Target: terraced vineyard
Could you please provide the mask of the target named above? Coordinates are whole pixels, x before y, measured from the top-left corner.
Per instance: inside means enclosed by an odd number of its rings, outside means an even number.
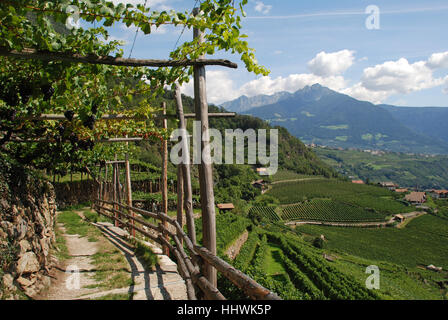
[[[294,236],[282,235],[275,233],[262,231],[257,233],[252,232],[248,241],[243,247],[237,258],[236,265],[258,282],[280,294],[282,298],[290,300],[315,300],[338,299],[379,299],[378,295],[364,287],[352,277],[338,271],[322,258],[311,252],[310,248],[300,243],[300,239]],[[269,275],[267,270],[275,264],[276,275]],[[273,264],[271,253],[270,248],[274,248],[277,258]]]
[[[266,207],[254,206],[249,210],[249,214],[252,213],[257,213],[265,218],[266,218],[271,221],[278,221],[281,219],[275,211],[273,207]]]
[[[331,200],[314,200],[290,206],[284,207],[282,211],[282,216],[283,220],[302,220],[313,221],[336,222],[371,222],[384,221],[387,215],[383,214],[380,214],[363,209],[363,208]]]
[[[278,199],[282,205],[300,203],[315,199],[330,199],[338,202],[340,207],[344,204],[348,206],[361,208],[365,211],[375,211],[385,215],[390,215],[412,211],[413,207],[396,200],[397,195],[386,189],[375,186],[365,185],[357,185],[349,182],[333,179],[321,179],[315,180],[289,182],[274,185],[268,194]],[[353,212],[353,209],[348,210]]]

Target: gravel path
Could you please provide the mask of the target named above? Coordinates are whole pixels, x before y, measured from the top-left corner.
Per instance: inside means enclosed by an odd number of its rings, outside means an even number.
[[[61,224],[57,225],[64,234],[68,251],[70,258],[57,267],[52,270],[51,274],[52,282],[47,292],[42,295],[34,298],[45,300],[74,300],[85,294],[89,294],[99,290],[95,288],[91,289],[85,287],[96,283],[93,277],[95,271],[95,267],[91,262],[91,256],[98,252],[98,242],[89,242],[87,238],[76,235],[72,235],[66,234],[64,226]],[[79,286],[77,286],[76,276],[79,275]],[[71,267],[73,266],[77,267],[77,270]]]
[[[158,255],[159,263],[153,270],[146,270],[142,264],[132,251],[133,247],[122,238],[128,236],[127,232],[108,223],[96,223],[92,225],[100,229],[103,236],[98,242],[89,242],[87,238],[76,235],[69,235],[62,224],[57,225],[63,233],[70,258],[62,263],[51,272],[52,282],[49,289],[34,299],[43,300],[62,300],[97,299],[110,294],[132,294],[133,300],[187,300],[186,288],[184,281],[178,273],[176,264],[168,257],[162,254],[162,250],[151,243],[144,243]],[[129,272],[134,284],[128,287],[109,290],[105,291],[99,288],[86,288],[86,286],[97,284],[93,277],[96,271],[91,259],[94,254],[101,251],[101,241],[110,241],[125,257],[129,266]],[[79,275],[79,286],[76,286],[76,281],[69,281]],[[76,266],[78,270],[70,273],[70,266]]]

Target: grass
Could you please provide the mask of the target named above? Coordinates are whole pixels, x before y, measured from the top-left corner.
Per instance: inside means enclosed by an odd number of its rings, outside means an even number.
[[[373,229],[347,228],[303,225],[296,227],[296,231],[315,236],[325,235],[327,239],[326,245],[329,249],[350,254],[367,259],[379,261],[387,261],[410,268],[415,268],[419,265],[427,265],[432,264],[443,267],[445,271],[448,267],[448,236],[447,232],[448,228],[448,221],[431,215],[425,215],[412,220],[404,229],[391,228]]]
[[[70,257],[66,243],[66,241],[61,230],[58,226],[56,226],[55,231],[55,236],[56,240],[54,253],[58,259],[58,260],[63,261],[69,259]]]
[[[409,271],[406,267],[387,262],[366,259],[346,254],[338,254],[338,258],[331,264],[340,271],[352,276],[361,283],[365,282],[368,276],[365,272],[367,266],[372,265],[377,265],[380,271],[380,288],[377,292],[384,300],[395,299],[427,300],[442,299],[444,294],[440,292],[432,278],[433,275],[413,271]]]
[[[82,220],[80,216],[76,213],[72,211],[63,211],[58,215],[57,220],[59,223],[63,223],[67,234],[77,234],[82,237],[88,237],[89,242],[94,242],[98,241],[98,237],[101,236],[101,232],[97,229],[89,224],[89,223]]]
[[[159,261],[158,260],[158,256],[151,249],[151,248],[145,245],[139,241],[132,238],[128,240],[134,245],[135,249],[135,253],[139,259],[144,265],[146,269],[150,270],[155,268]]]
[[[109,294],[98,298],[92,299],[90,300],[132,300],[133,298],[134,293],[125,293],[121,294]]]
[[[77,234],[82,237],[87,237],[90,242],[97,242],[98,252],[91,256],[91,262],[95,267],[93,278],[97,283],[86,286],[86,288],[101,288],[107,290],[132,286],[133,282],[128,263],[122,252],[106,239],[99,230],[88,222],[82,220],[78,214],[72,211],[62,211],[57,217],[57,222],[64,225],[67,234]],[[57,230],[56,244],[58,257],[66,260],[70,258],[67,248],[65,240],[60,230]],[[100,218],[97,213],[93,212],[89,209],[83,211],[84,216],[90,221],[98,221]]]
[[[264,263],[265,265],[264,270],[268,276],[273,276],[286,273],[285,269],[283,267],[281,260],[279,256],[279,252],[281,252],[281,247],[275,244],[271,243],[268,242],[268,248],[266,257]]]
[[[96,266],[95,274],[93,277],[97,283],[86,287],[93,288],[101,288],[107,290],[128,287],[134,284],[134,283],[130,275],[129,267],[126,259],[118,249],[105,240],[102,241],[101,250],[92,256],[92,264]]]
[[[271,176],[273,182],[287,180],[300,179],[311,178],[315,178],[320,176],[318,176],[306,175],[297,173],[292,171],[286,170],[279,170],[276,174]]]

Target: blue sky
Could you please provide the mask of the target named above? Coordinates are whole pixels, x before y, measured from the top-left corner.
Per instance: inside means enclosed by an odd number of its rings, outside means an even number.
[[[247,72],[238,57],[223,53],[216,54],[215,58],[227,58],[239,63],[239,70],[229,70],[217,67],[208,67],[208,97],[210,102],[219,103],[236,98],[241,95],[271,94],[284,90],[292,92],[316,82],[359,99],[374,102],[413,106],[448,106],[448,43],[446,35],[448,28],[448,5],[447,1],[381,0],[298,1],[288,0],[249,0],[246,10],[248,16],[243,21],[243,32],[249,35],[249,44],[256,49],[257,60],[270,69],[272,73],[267,77],[261,77]],[[181,28],[165,27],[148,36],[139,33],[132,54],[134,58],[165,58],[173,48],[181,32]],[[191,10],[196,0],[147,0],[147,5],[155,9]],[[111,37],[125,41],[125,56],[129,55],[135,30],[117,26],[110,30]],[[365,22],[369,15],[364,12],[369,5],[378,6],[380,21],[379,29],[368,29]],[[179,42],[192,38],[191,30],[185,30]],[[192,88],[190,83],[183,88],[186,94],[192,94]],[[145,0],[127,0],[126,2],[143,4]]]

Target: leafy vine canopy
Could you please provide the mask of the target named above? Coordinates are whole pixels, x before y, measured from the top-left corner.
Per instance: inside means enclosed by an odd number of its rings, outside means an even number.
[[[95,144],[94,141],[114,137],[132,136],[166,138],[168,133],[159,127],[153,116],[160,107],[153,104],[154,98],[163,92],[164,87],[188,81],[193,71],[192,65],[167,68],[129,67],[100,64],[78,63],[56,60],[23,59],[2,54],[0,60],[0,152],[16,161],[57,172],[64,173],[69,166],[73,170],[80,170],[90,163],[98,161],[125,150],[125,146],[120,144],[109,145]],[[32,50],[42,53],[51,52],[74,54],[91,57],[123,57],[123,50],[119,41],[108,41],[108,28],[118,24],[134,27],[146,35],[156,28],[166,24],[187,28],[197,28],[205,33],[202,43],[196,39],[183,43],[170,53],[170,60],[194,60],[221,50],[238,54],[249,72],[266,75],[270,72],[258,63],[245,35],[241,33],[241,24],[247,0],[236,1],[226,0],[204,0],[200,5],[199,14],[194,15],[190,12],[156,11],[142,5],[120,4],[103,0],[1,0],[0,5],[0,51],[4,53]],[[125,114],[131,116],[140,116],[140,120],[97,121],[103,114]],[[65,114],[65,121],[43,121],[38,119],[39,115],[48,113]],[[73,19],[74,9],[82,22],[79,28],[65,28],[67,19]]]

